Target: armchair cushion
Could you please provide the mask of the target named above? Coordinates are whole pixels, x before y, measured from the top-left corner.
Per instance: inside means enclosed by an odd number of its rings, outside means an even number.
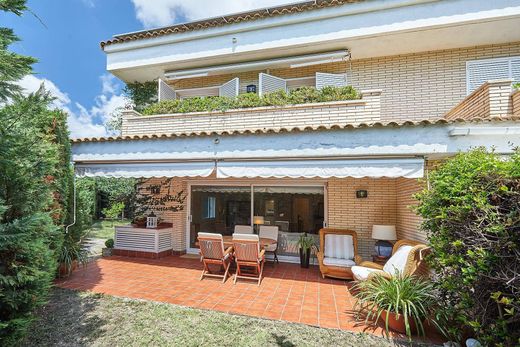
[[[347,259],[351,260],[354,259],[354,251],[353,238],[351,235],[331,234],[325,234],[325,243],[323,251],[326,259],[327,257],[332,258]]]
[[[362,281],[366,280],[371,273],[380,273],[384,274],[384,271],[367,267],[359,266],[352,266],[351,270],[354,278],[355,280]]]
[[[389,258],[382,270],[391,275],[394,275],[396,271],[403,273],[405,266],[407,262],[408,256],[413,247],[409,245],[403,245]]]
[[[324,265],[330,266],[349,267],[356,265],[356,264],[353,260],[349,259],[336,258],[328,257],[324,257],[323,262]]]

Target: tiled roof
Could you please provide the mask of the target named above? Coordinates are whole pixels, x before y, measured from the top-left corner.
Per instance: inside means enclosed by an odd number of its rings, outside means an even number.
[[[91,142],[105,142],[148,139],[163,139],[180,137],[203,136],[228,135],[251,134],[279,133],[290,132],[315,131],[323,130],[372,128],[377,127],[396,127],[411,126],[444,125],[470,123],[485,123],[501,121],[520,121],[520,116],[509,116],[505,117],[496,117],[465,119],[454,119],[450,120],[443,118],[424,120],[411,121],[409,120],[367,123],[349,124],[337,124],[329,127],[321,126],[314,127],[310,126],[303,128],[298,127],[290,128],[269,129],[267,128],[254,130],[211,132],[213,131],[201,132],[142,135],[117,136],[84,138],[72,139],[72,143]]]
[[[162,36],[172,34],[203,29],[254,20],[268,17],[272,17],[324,8],[337,6],[345,4],[361,2],[367,0],[316,0],[293,3],[279,6],[255,10],[234,14],[211,18],[154,29],[147,30],[124,34],[116,35],[111,39],[104,41],[100,43],[102,50],[106,45]]]

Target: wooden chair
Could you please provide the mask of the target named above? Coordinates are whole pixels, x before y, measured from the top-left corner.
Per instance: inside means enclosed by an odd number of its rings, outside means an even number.
[[[234,233],[241,234],[253,234],[254,232],[253,227],[249,225],[235,225],[234,229]]]
[[[275,243],[270,245],[265,248],[266,254],[267,252],[275,254],[274,255],[274,260],[278,263],[279,263],[278,256],[277,258],[278,238],[279,230],[278,226],[269,226],[261,225],[259,231],[259,237],[274,240],[277,242]]]
[[[258,281],[258,285],[260,285],[263,273],[263,269],[265,261],[265,250],[260,250],[259,235],[241,234],[233,234],[233,245],[235,260],[237,268],[234,280],[235,285],[238,278],[245,279],[253,279]],[[253,269],[255,273],[251,274],[243,273],[243,267]]]
[[[353,279],[351,267],[360,263],[362,259],[358,254],[357,233],[351,230],[343,229],[322,228],[319,232],[320,244],[320,248],[317,254],[319,265],[323,278],[330,277],[341,279]]]
[[[199,232],[198,235],[198,241],[200,249],[201,259],[204,265],[204,268],[200,278],[201,281],[206,276],[223,278],[222,282],[225,282],[229,274],[229,268],[231,263],[233,247],[230,247],[224,251],[224,244],[222,234],[206,233]],[[219,265],[225,270],[223,275],[210,272],[209,266],[210,264]]]
[[[390,279],[397,272],[403,275],[412,275],[422,277],[429,277],[429,270],[424,258],[430,250],[428,246],[417,241],[411,240],[399,240],[394,245],[392,251],[392,255],[384,266],[370,261],[362,261],[359,265],[352,268],[354,278],[359,281],[369,280],[375,276],[380,275]]]

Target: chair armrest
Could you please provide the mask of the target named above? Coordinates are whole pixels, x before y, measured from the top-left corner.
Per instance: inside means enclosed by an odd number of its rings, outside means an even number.
[[[355,255],[354,260],[356,264],[357,265],[361,264],[363,261],[361,256],[359,255]]]
[[[231,246],[229,247],[225,250],[224,255],[225,255],[229,254],[233,252],[233,247]]]
[[[262,249],[259,254],[259,259],[263,259],[265,255],[265,249]]]
[[[359,264],[359,265],[365,267],[381,270],[382,270],[384,266],[370,261],[364,261]]]
[[[320,251],[319,250],[316,254],[317,258],[321,261],[323,260],[324,256],[322,252]]]

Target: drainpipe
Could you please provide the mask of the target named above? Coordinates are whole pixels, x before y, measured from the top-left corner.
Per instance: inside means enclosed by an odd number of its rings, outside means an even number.
[[[75,173],[74,164],[72,164],[73,172],[73,222],[70,224],[66,226],[65,231],[66,235],[68,233],[68,229],[72,226],[76,224],[76,177]]]

